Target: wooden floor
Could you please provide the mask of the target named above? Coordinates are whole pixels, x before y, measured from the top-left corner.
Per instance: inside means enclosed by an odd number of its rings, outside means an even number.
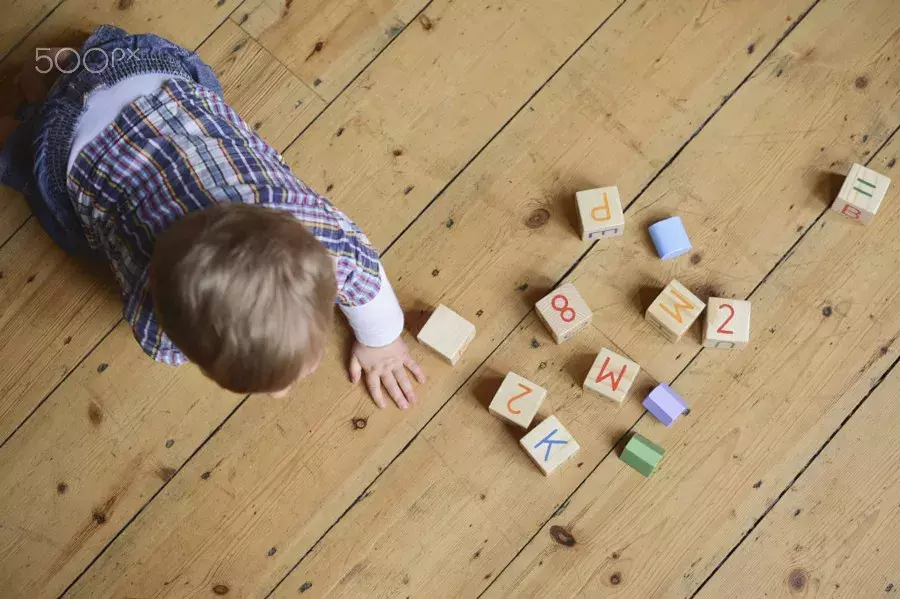
[[[478,325],[478,335],[457,367],[446,366],[410,339],[430,378],[415,410],[378,409],[345,375],[346,328],[339,330],[319,371],[285,400],[223,393],[191,366],[174,369],[149,361],[134,342],[110,278],[90,272],[53,247],[17,193],[0,189],[0,598],[395,597],[849,597],[900,597],[900,341],[900,196],[896,183],[871,226],[862,227],[827,209],[851,163],[858,162],[900,179],[900,11],[891,0],[7,0],[0,35],[4,95],[12,94],[9,74],[38,47],[66,43],[102,22],[160,34],[199,52],[219,73],[230,102],[283,155],[299,176],[355,218],[377,246],[413,326],[423,311],[444,302]],[[675,276],[698,295],[749,298],[753,303],[752,341],[745,351],[701,350],[698,330],[670,345],[642,320],[649,297]],[[488,414],[486,406],[506,371],[514,370],[550,390],[541,413],[557,415],[582,445],[577,458],[546,479],[518,447],[519,434]],[[591,245],[581,242],[575,229],[574,191],[617,183],[627,206],[625,236]],[[554,345],[532,311],[534,302],[562,280],[574,281],[594,310],[593,326],[561,346]],[[614,348],[643,366],[635,388],[622,407],[581,394],[581,381],[602,346]],[[684,218],[694,251],[672,262],[655,258],[646,225],[674,213]],[[658,381],[670,381],[692,410],[669,430],[643,411],[639,399]],[[668,450],[659,470],[647,480],[618,460],[620,441],[637,430]]]

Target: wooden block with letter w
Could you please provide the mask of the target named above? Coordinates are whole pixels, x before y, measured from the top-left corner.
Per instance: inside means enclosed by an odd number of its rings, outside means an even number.
[[[671,342],[677,342],[697,319],[705,308],[703,302],[676,280],[672,280],[654,301],[646,312],[645,318],[653,327]]]

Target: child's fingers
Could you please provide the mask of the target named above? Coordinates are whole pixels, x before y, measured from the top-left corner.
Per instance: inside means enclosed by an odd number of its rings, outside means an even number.
[[[398,385],[393,373],[389,372],[380,377],[382,382],[391,397],[400,409],[406,409],[409,407],[408,403],[404,397],[403,393]]]
[[[366,375],[366,380],[367,386],[372,397],[376,404],[380,408],[385,408],[385,403],[384,398],[382,393],[380,377],[375,372],[368,372]]]
[[[409,403],[416,403],[417,399],[413,386],[404,368],[401,366],[393,371],[395,377],[402,391]]]
[[[351,357],[349,367],[351,382],[355,384],[359,382],[362,372],[362,368],[360,363],[355,355]]]
[[[426,382],[426,378],[424,373],[416,361],[412,357],[407,357],[404,361],[404,365],[412,372],[418,382],[422,384]]]

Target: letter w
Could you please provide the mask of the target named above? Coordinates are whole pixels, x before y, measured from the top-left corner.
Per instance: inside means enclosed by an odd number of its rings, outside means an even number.
[[[599,383],[606,379],[610,379],[610,385],[613,391],[616,391],[627,369],[627,365],[623,365],[617,378],[612,371],[606,371],[610,361],[609,355],[605,360],[596,378],[596,383]]]

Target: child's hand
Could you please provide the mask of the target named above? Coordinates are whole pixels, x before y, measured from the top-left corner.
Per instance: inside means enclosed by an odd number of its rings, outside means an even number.
[[[382,391],[382,384],[399,408],[405,409],[417,400],[412,384],[406,371],[407,367],[412,372],[419,383],[425,383],[425,376],[416,361],[412,358],[404,341],[399,336],[395,341],[385,347],[370,347],[355,341],[352,351],[349,367],[352,383],[358,383],[364,371],[366,378],[366,384],[372,397],[380,409],[386,407]]]

